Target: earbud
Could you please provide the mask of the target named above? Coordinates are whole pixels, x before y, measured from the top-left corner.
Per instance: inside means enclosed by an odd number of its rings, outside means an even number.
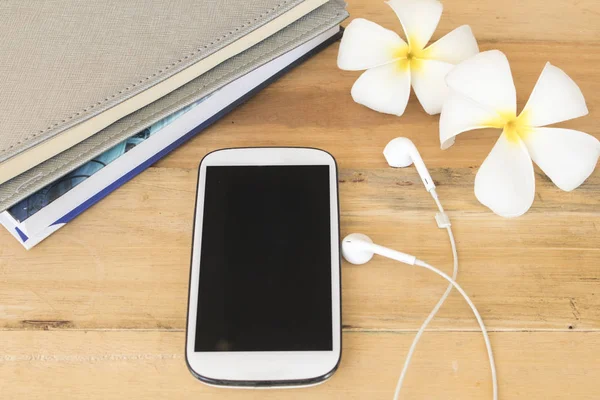
[[[388,163],[391,167],[402,168],[407,167],[414,163],[415,166],[423,182],[427,191],[430,192],[435,189],[435,184],[428,171],[422,158],[413,142],[407,138],[402,137],[391,140],[384,149],[383,153]]]
[[[353,233],[345,237],[342,242],[342,254],[343,258],[350,263],[356,265],[361,265],[365,264],[371,260],[374,254],[375,253],[368,248],[368,244],[373,244],[372,240],[366,235],[357,233]]]
[[[377,254],[410,265],[415,265],[416,261],[416,257],[408,254],[403,253],[374,244],[372,240],[366,235],[357,233],[353,233],[345,237],[342,242],[342,255],[350,264],[359,265],[365,264],[371,260],[374,254]]]

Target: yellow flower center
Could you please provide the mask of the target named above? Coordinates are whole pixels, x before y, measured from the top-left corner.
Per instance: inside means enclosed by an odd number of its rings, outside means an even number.
[[[507,137],[510,142],[517,143],[520,139],[524,139],[531,131],[531,127],[529,123],[529,119],[527,113],[524,112],[517,116],[512,112],[502,112],[498,113],[498,117],[486,122],[485,125],[496,128],[503,129]]]
[[[421,67],[421,60],[426,58],[424,52],[420,47],[412,45],[404,45],[393,49],[393,58],[397,60],[397,64],[399,69],[403,70],[409,69],[412,71],[418,71]]]

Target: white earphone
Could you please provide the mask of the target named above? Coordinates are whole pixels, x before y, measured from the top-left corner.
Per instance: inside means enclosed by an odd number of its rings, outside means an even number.
[[[407,167],[414,164],[424,184],[427,191],[430,192],[435,189],[435,184],[429,173],[421,156],[413,142],[409,138],[400,137],[390,141],[383,151],[384,156],[391,167],[402,168]]]
[[[493,399],[497,400],[498,396],[497,378],[493,354],[490,341],[484,324],[474,304],[456,281],[458,270],[458,259],[456,246],[449,219],[444,210],[439,200],[435,189],[435,185],[415,145],[408,138],[395,138],[384,148],[384,155],[389,165],[393,167],[407,167],[414,163],[417,170],[427,190],[432,196],[439,210],[436,219],[439,227],[447,230],[451,242],[454,261],[454,267],[452,277],[425,262],[418,259],[414,256],[377,245],[367,235],[356,233],[350,234],[342,240],[342,255],[350,264],[361,265],[370,261],[374,253],[406,264],[425,268],[439,275],[449,282],[447,289],[418,331],[410,348],[395,391],[394,400],[398,399],[409,365],[419,340],[428,325],[435,316],[454,287],[464,298],[471,308],[477,320],[482,331],[490,363],[493,388]]]

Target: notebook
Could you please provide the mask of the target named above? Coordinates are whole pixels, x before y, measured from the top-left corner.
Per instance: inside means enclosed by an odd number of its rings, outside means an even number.
[[[3,116],[0,132],[0,185],[88,138],[122,118],[161,98],[226,60],[258,43],[324,4],[327,0],[213,0],[209,1],[183,0],[164,2],[160,0],[96,1],[58,0],[50,2],[33,2],[18,0],[0,1],[0,55],[0,112]]]
[[[286,52],[195,102],[159,121],[135,135],[126,139],[80,167],[0,214],[0,222],[26,249],[30,249],[68,223],[83,212],[190,138],[199,133],[289,70],[340,37],[341,31],[339,26],[335,26],[320,33],[315,37]],[[253,48],[238,57],[250,57],[260,52],[260,49]]]
[[[338,24],[348,16],[343,0],[331,0],[301,18],[276,34],[259,43],[260,52],[254,54],[252,59],[238,56],[234,62],[230,59],[158,100],[136,111],[56,156],[0,185],[0,211],[3,211],[87,162],[126,138],[133,135],[172,113],[190,104],[236,78],[267,62],[280,54]],[[0,145],[12,127],[20,124],[13,119],[30,118],[30,114],[19,115],[16,109],[6,110],[12,103],[5,100],[10,96],[2,96],[0,100],[0,113],[4,109],[11,120],[5,125],[0,127]],[[50,89],[35,91],[35,97],[45,103],[57,102],[55,93]],[[0,2],[0,10],[6,11],[7,5],[13,5],[12,0],[4,3]],[[2,57],[0,69],[5,68],[8,61]],[[180,26],[178,30],[182,36],[187,32],[186,28]],[[68,61],[77,64],[75,54]],[[0,80],[0,85],[11,86],[11,84]],[[0,47],[6,46],[6,41],[0,41]],[[183,17],[182,23],[189,21]],[[57,86],[48,82],[48,86]],[[195,29],[195,22],[190,29]],[[271,40],[277,35],[278,40]],[[0,32],[6,27],[0,27]],[[117,73],[113,71],[108,76]]]

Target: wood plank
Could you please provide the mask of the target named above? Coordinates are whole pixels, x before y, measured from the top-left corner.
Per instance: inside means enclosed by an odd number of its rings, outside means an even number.
[[[435,40],[459,26],[465,24],[470,25],[479,40],[501,43],[526,40],[531,41],[558,42],[573,41],[598,43],[600,32],[598,3],[594,0],[567,0],[551,1],[529,0],[480,1],[460,0],[448,0],[443,2],[445,8],[438,28],[433,38]],[[401,28],[397,18],[384,1],[360,0],[348,0],[351,18],[365,18],[391,29],[400,32]]]
[[[184,328],[196,173],[192,170],[153,168],[109,197],[30,252],[24,252],[10,236],[0,250],[0,329],[39,329],[58,320],[58,328]],[[481,309],[491,329],[600,329],[599,261],[600,217],[596,212],[600,199],[589,194],[599,192],[600,179],[593,177],[585,188],[566,195],[545,181],[540,182],[538,199],[530,213],[516,220],[501,219],[492,215],[471,197],[472,171],[431,169],[440,186],[440,195],[453,221],[461,262],[459,280]],[[435,206],[422,187],[413,168],[399,170],[344,170],[340,176],[341,184],[342,236],[351,232],[365,232],[381,244],[414,254],[449,272],[451,263],[450,247],[445,232],[437,228],[433,219]],[[343,264],[344,323],[349,326],[370,329],[416,329],[444,289],[445,284],[435,276],[383,259],[377,259],[367,266],[355,267]],[[461,298],[453,295],[434,326],[438,329],[477,328]]]
[[[104,399],[191,398],[200,399],[223,398],[232,399],[313,399],[317,398],[390,400],[407,350],[413,338],[413,333],[377,333],[357,332],[344,334],[342,363],[331,380],[317,387],[294,390],[231,390],[210,388],[195,380],[187,370],[183,354],[184,336],[183,332],[107,331],[69,332],[4,332],[0,360],[0,388],[3,398],[18,400],[35,398],[54,399],[71,398]],[[600,357],[600,333],[496,333],[491,335],[497,361],[501,399],[597,399],[598,371],[592,368]],[[418,398],[470,400],[491,397],[491,380],[483,341],[479,332],[426,333],[415,356],[405,384],[404,399]]]

